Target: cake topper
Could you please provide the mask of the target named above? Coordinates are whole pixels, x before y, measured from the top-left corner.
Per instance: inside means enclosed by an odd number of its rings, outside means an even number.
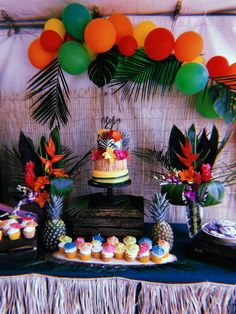
[[[118,127],[122,120],[120,119],[122,118],[115,118],[115,116],[114,116],[111,118],[107,116],[101,119],[102,128],[107,129],[108,129],[112,130],[115,125],[118,130]]]

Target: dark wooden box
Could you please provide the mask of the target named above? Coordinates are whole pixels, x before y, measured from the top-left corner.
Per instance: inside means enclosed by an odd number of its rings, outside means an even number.
[[[110,196],[110,197],[98,194],[91,195],[91,201],[89,202],[88,209],[82,214],[76,218],[69,217],[70,224],[72,225],[72,229],[73,237],[81,236],[88,237],[99,233],[104,236],[109,236],[114,235],[119,237],[123,237],[128,235],[132,235],[136,237],[140,237],[143,235],[144,221],[144,204],[143,197],[127,195],[117,196]]]

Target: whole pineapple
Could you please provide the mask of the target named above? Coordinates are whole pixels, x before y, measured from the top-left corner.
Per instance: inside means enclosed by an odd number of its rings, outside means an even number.
[[[49,206],[47,210],[47,213],[49,220],[47,220],[44,227],[43,236],[44,247],[47,249],[51,250],[55,250],[58,248],[59,238],[61,235],[65,235],[66,234],[66,230],[65,223],[60,219],[61,213],[62,215],[63,203],[63,197],[55,195],[51,195],[51,202],[50,200]]]
[[[154,242],[158,242],[159,238],[160,239],[167,241],[170,245],[170,249],[172,249],[174,241],[174,238],[173,231],[170,225],[165,221],[166,219],[167,211],[169,207],[169,203],[165,196],[160,192],[156,192],[153,199],[150,203],[149,202],[150,206],[149,212],[151,217],[154,221],[154,224],[152,230],[152,237]]]

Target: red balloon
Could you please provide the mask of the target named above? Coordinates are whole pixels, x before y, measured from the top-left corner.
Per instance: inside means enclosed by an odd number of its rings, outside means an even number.
[[[157,28],[153,30],[147,35],[147,36],[144,43],[144,49],[146,53],[151,59],[156,60],[163,60],[167,58],[171,53],[173,50],[175,42],[173,34],[167,29],[163,28]]]
[[[208,76],[213,78],[218,76],[222,76],[226,75],[229,69],[229,63],[227,59],[225,57],[221,56],[214,56],[207,62],[206,66],[210,75]]]
[[[56,32],[52,30],[44,30],[40,37],[40,41],[41,45],[46,51],[50,52],[54,52],[58,51],[61,46],[63,42],[61,36]]]
[[[136,39],[132,36],[123,36],[119,41],[118,48],[121,54],[126,55],[124,56],[129,56],[133,55],[136,51],[138,47],[138,45]]]

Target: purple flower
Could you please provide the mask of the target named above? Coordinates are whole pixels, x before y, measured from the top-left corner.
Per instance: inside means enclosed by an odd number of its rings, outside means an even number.
[[[196,192],[191,190],[188,190],[184,192],[184,197],[188,200],[194,202],[197,200],[197,194]]]

